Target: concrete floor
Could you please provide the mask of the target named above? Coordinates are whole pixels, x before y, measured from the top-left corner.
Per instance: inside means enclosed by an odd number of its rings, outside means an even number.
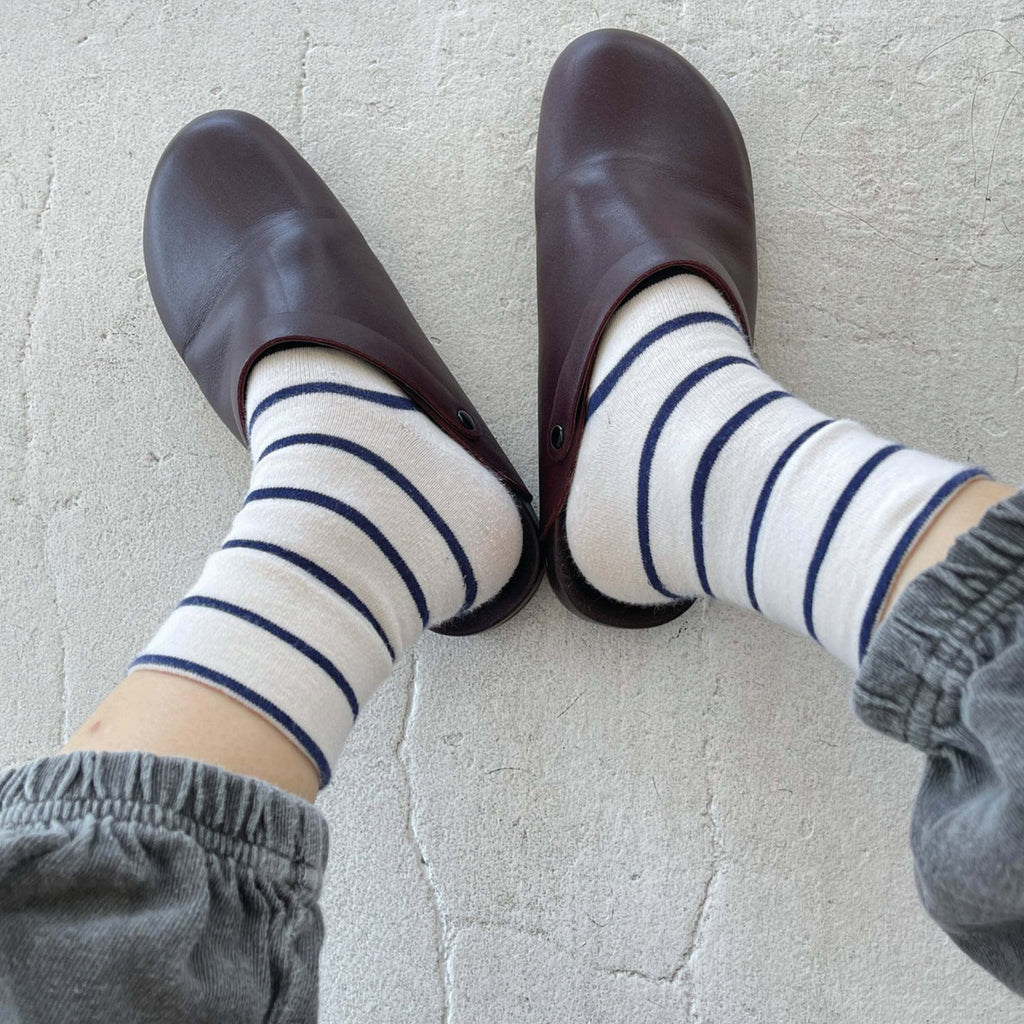
[[[965,0],[938,13],[905,1],[743,0],[543,2],[137,2],[5,3],[0,22],[0,229],[6,266],[0,278],[0,576],[5,582],[0,688],[5,720],[0,761],[10,763],[50,752],[113,684],[220,540],[247,483],[247,458],[209,409],[162,333],[143,274],[140,227],[148,178],[164,145],[185,121],[212,107],[243,107],[271,121],[299,147],[340,196],[530,484],[534,484],[535,338],[532,172],[540,92],[555,54],[578,33],[609,24],[661,37],[699,65],[732,105],[750,148],[760,217],[761,285],[758,354],[778,379],[828,412],[861,418],[885,435],[987,466],[1012,481],[1024,477],[1019,281],[1024,248],[1024,16],[993,0]],[[847,705],[849,676],[810,643],[727,607],[699,605],[676,624],[630,636],[571,618],[545,586],[527,611],[498,631],[469,641],[427,637],[369,707],[321,804],[333,827],[333,855],[324,900],[329,932],[322,962],[323,1021],[773,1024],[1007,1024],[1021,1019],[1022,1004],[957,951],[918,907],[906,835],[920,758],[854,722]]]

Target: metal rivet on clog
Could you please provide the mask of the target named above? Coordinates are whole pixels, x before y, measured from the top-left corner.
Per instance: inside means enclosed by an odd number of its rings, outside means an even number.
[[[552,447],[559,450],[563,445],[565,436],[563,427],[560,425],[555,425],[551,431],[550,439]]]
[[[468,431],[474,431],[476,426],[474,419],[466,410],[461,409],[457,411],[457,417],[461,425]]]

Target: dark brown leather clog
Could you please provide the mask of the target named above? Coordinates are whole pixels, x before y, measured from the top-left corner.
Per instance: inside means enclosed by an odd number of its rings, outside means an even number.
[[[741,134],[728,107],[711,85],[677,53],[655,40],[629,31],[601,30],[579,37],[560,54],[548,79],[540,114],[535,195],[539,322],[539,451],[541,494],[541,534],[550,582],[564,604],[587,618],[626,628],[658,625],[679,616],[692,601],[653,606],[627,605],[606,597],[588,584],[572,561],[566,540],[565,509],[584,425],[589,375],[602,330],[615,309],[645,281],[669,268],[684,268],[705,277],[726,296],[750,339],[754,325],[757,284],[753,194],[749,164]]]
[[[523,555],[513,578],[492,601],[434,628],[436,632],[462,636],[495,626],[523,607],[539,585],[542,562],[530,492],[418,324],[346,211],[312,168],[280,134],[255,116],[236,111],[215,111],[190,122],[168,145],[155,171],[147,202],[144,233],[145,262],[152,294],[166,330],[214,409],[243,444],[247,443],[244,404],[246,376],[257,358],[279,344],[300,340],[346,350],[370,362],[394,378],[428,417],[503,481],[519,507],[523,530]]]

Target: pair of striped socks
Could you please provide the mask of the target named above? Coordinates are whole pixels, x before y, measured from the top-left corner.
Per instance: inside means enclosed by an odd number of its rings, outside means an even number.
[[[571,555],[593,587],[628,604],[656,604],[705,593],[762,611],[769,618],[810,635],[852,667],[860,662],[899,564],[923,528],[960,485],[983,472],[887,443],[853,422],[827,419],[781,389],[760,370],[725,299],[703,278],[679,273],[640,291],[618,309],[602,337],[590,385],[588,416],[566,512]],[[391,379],[349,353],[294,344],[272,352],[254,365],[245,395],[253,460],[250,490],[222,547],[209,558],[198,581],[132,665],[184,675],[234,695],[281,728],[311,759],[325,786],[359,709],[423,630],[497,596],[521,558],[522,536],[517,508],[502,484],[423,414]]]

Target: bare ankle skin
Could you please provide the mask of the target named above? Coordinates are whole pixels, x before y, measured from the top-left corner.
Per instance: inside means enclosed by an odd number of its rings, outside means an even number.
[[[165,756],[180,756],[214,764],[233,772],[260,779],[312,802],[320,789],[318,773],[312,762],[274,725],[237,700],[216,689],[182,676],[159,671],[141,670],[130,674],[113,690],[69,740],[62,751],[143,751]]]
[[[957,537],[976,525],[990,507],[1015,493],[1017,488],[984,477],[965,484],[932,521],[911,549],[893,584],[879,619],[884,619],[908,585],[925,570],[944,560]]]

